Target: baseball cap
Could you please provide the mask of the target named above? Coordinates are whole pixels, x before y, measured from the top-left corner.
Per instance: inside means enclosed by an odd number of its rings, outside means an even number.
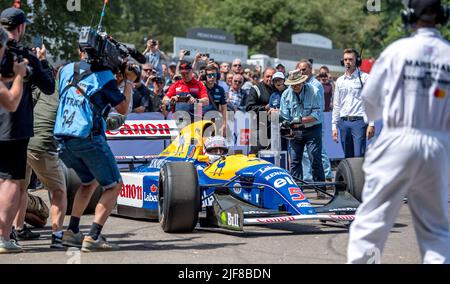
[[[169,65],[169,67],[176,67],[177,65],[178,64],[172,61]]]
[[[180,71],[190,71],[192,70],[192,66],[190,62],[186,61],[181,61],[180,66]]]
[[[0,21],[2,25],[12,27],[16,27],[24,23],[30,24],[31,22],[27,19],[26,15],[23,10],[15,8],[8,8],[4,10],[3,10],[0,17]]]
[[[430,10],[438,12],[441,6],[441,0],[411,0],[409,4],[409,8],[413,9],[416,16],[419,17],[426,13],[429,9]]]
[[[285,68],[285,66],[283,64],[279,63],[278,66],[277,64],[275,68],[281,68],[279,67]]]
[[[273,75],[272,80],[273,81],[274,81],[278,79],[282,79],[284,80],[286,79],[284,74],[281,72],[277,72]]]

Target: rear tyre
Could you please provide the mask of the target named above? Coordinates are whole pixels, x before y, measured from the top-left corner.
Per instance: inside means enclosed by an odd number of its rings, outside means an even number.
[[[337,169],[336,176],[336,182],[344,182],[347,186],[347,191],[354,197],[359,201],[362,202],[362,194],[364,186],[365,180],[364,173],[362,169],[364,160],[363,158],[353,158],[349,159],[344,159],[339,165]]]
[[[161,169],[159,181],[158,206],[158,212],[159,222],[164,232],[169,233],[188,233],[193,231],[198,221],[198,215],[200,208],[200,191],[197,172],[193,164],[181,162],[179,163],[168,163]]]

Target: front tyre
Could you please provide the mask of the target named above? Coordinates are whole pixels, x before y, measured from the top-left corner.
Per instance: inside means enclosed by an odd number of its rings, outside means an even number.
[[[169,233],[188,233],[193,231],[198,221],[198,215],[200,207],[200,191],[197,172],[192,163],[179,162],[175,163],[166,163],[160,171],[158,201],[158,210],[159,222],[164,232]]]

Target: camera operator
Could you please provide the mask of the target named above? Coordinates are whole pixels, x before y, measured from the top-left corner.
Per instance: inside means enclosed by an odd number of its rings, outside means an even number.
[[[105,118],[112,106],[120,115],[128,115],[133,85],[138,76],[127,62],[123,72],[125,84],[123,94],[121,93],[116,79],[110,67],[91,65],[83,61],[64,66],[60,71],[59,75],[60,103],[57,115],[54,134],[58,139],[60,157],[69,168],[73,168],[83,182],[76,194],[68,230],[64,232],[63,243],[66,246],[81,247],[83,252],[101,251],[117,249],[106,241],[101,232],[115,204],[122,185],[122,180],[114,157],[106,141],[105,132]],[[84,237],[79,228],[80,219],[99,183],[105,189],[96,208],[94,221],[88,235]],[[79,81],[73,80],[76,75]],[[82,122],[88,122],[85,126]]]
[[[22,72],[14,67],[14,58],[28,62],[29,68],[27,68],[24,80],[22,97],[16,111],[14,112],[0,112],[0,141],[2,141],[1,153],[2,161],[6,167],[2,167],[1,172],[4,179],[3,185],[13,189],[4,196],[13,196],[13,203],[1,209],[4,213],[0,213],[4,222],[2,222],[3,226],[11,226],[9,213],[15,215],[17,212],[19,200],[22,200],[27,194],[27,188],[21,188],[19,197],[15,196],[15,192],[14,188],[19,185],[18,181],[25,178],[25,174],[27,155],[27,147],[30,139],[33,135],[33,124],[32,87],[38,87],[45,95],[52,95],[55,89],[55,83],[51,69],[46,59],[46,50],[44,46],[41,48],[36,48],[36,55],[30,50],[20,45],[25,35],[26,27],[28,21],[25,14],[22,10],[14,8],[9,8],[1,12],[0,18],[0,22],[8,34],[9,39],[7,43],[7,49],[1,63],[2,81],[8,85],[15,80],[16,71]],[[12,228],[2,228],[1,235],[6,235]],[[14,247],[12,251],[21,251],[21,247]]]

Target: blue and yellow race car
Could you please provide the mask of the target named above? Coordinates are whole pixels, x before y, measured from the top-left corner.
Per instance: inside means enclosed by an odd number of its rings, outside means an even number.
[[[364,180],[361,168],[362,160],[354,159],[342,161],[337,170],[335,183],[307,183],[295,178],[287,171],[255,156],[248,156],[238,153],[226,156],[211,164],[204,154],[204,137],[214,132],[214,123],[210,121],[199,121],[182,129],[171,143],[159,156],[145,157],[145,164],[122,173],[123,185],[114,214],[135,218],[158,219],[164,231],[168,233],[191,232],[197,225],[209,227],[213,226],[241,232],[246,225],[281,223],[306,220],[315,220],[336,222],[346,224],[352,221],[360,201]],[[309,189],[323,192],[333,198],[327,204],[320,206],[313,206],[306,196],[304,191]],[[334,187],[334,195],[323,189]],[[121,131],[109,135],[114,137]]]

